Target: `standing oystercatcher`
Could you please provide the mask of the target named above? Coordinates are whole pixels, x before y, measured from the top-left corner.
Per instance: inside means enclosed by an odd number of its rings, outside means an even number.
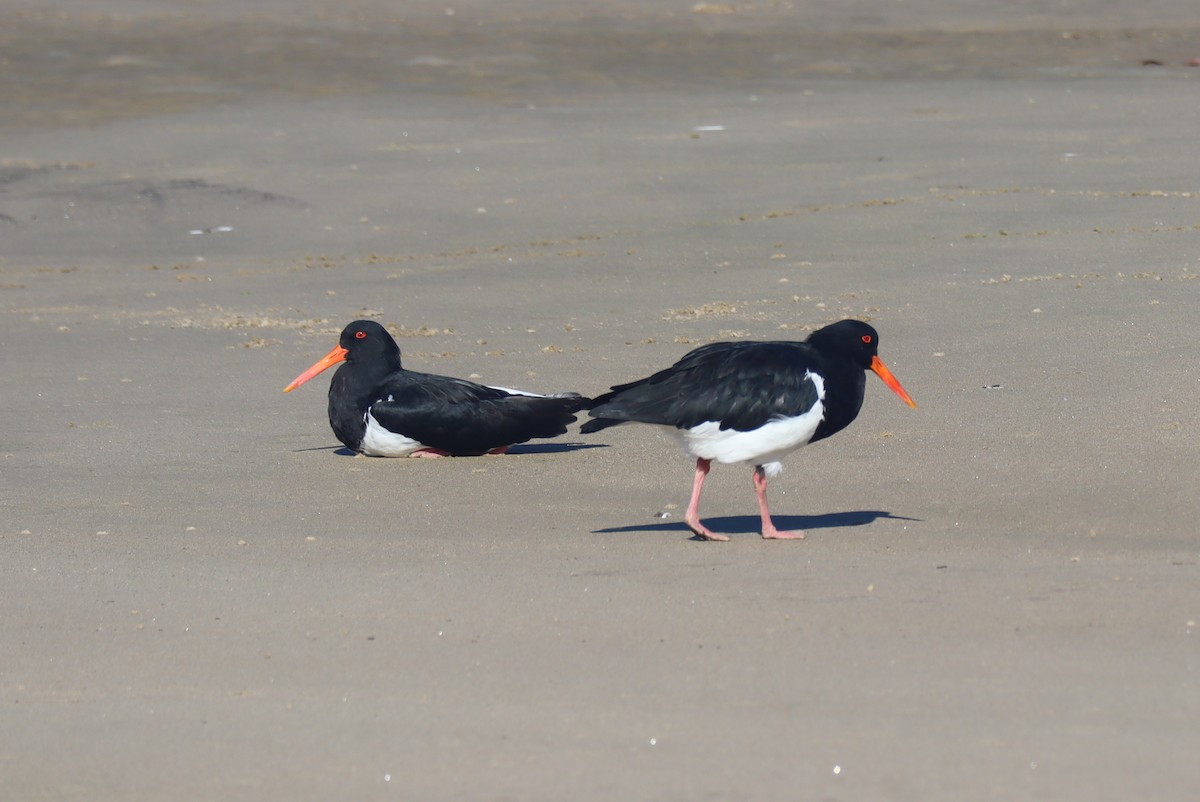
[[[777,531],[770,516],[766,496],[767,480],[782,472],[781,459],[794,450],[842,430],[857,417],[864,399],[866,369],[873,370],[907,405],[917,406],[877,355],[878,334],[869,324],[847,319],[813,332],[805,342],[719,342],[692,350],[671,367],[640,380],[617,386],[595,399],[581,432],[588,433],[631,421],[664,426],[681,438],[687,454],[696,458],[694,485],[684,520],[697,537],[726,541],[729,537],[711,531],[701,523],[698,512],[701,491],[712,462],[752,464],[764,538],[803,538],[804,533]]]
[[[337,438],[350,449],[366,455],[391,457],[468,456],[505,452],[510,445],[564,434],[578,411],[587,406],[590,400],[572,392],[546,396],[511,389],[485,386],[461,379],[404,370],[398,345],[382,325],[374,321],[358,320],[344,328],[338,345],[284,389],[288,393],[331,366],[342,363],[330,382],[328,411],[330,424]]]

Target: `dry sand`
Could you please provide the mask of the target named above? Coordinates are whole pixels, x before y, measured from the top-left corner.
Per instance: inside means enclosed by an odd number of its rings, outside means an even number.
[[[1191,1],[1024,3],[550,3],[144,3],[0,2],[0,341],[5,419],[0,445],[0,798],[18,800],[1107,800],[1200,798],[1200,540],[1197,306],[1200,301],[1199,69],[1200,30]],[[507,457],[443,460],[354,459],[338,448],[324,417],[324,378],[286,397],[280,389],[361,315],[397,325],[409,367],[543,390],[597,391],[666,365],[699,342],[790,337],[846,315],[874,321],[885,359],[921,405],[910,411],[872,377],[863,413],[851,429],[794,456],[771,490],[780,525],[808,530],[805,542],[760,541],[748,467],[715,469],[701,511],[732,543],[695,542],[679,520],[692,469],[670,440],[634,426],[519,448]]]

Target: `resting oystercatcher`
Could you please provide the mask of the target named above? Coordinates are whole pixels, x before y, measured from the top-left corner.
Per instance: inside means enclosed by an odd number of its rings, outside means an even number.
[[[696,458],[693,489],[684,520],[699,538],[726,541],[729,537],[711,531],[701,523],[698,512],[701,491],[712,462],[754,464],[753,478],[760,510],[763,538],[800,539],[804,533],[779,531],[771,520],[766,497],[767,480],[782,472],[781,459],[794,450],[842,430],[856,418],[864,401],[865,371],[870,368],[905,402],[915,408],[915,403],[877,355],[878,334],[868,323],[847,319],[815,331],[803,342],[718,342],[694,349],[671,367],[637,381],[612,387],[611,391],[596,398],[581,432],[588,433],[630,421],[660,425],[679,436],[687,453]]]
[[[330,367],[343,362],[330,381],[328,416],[334,433],[345,446],[364,455],[392,457],[469,456],[505,452],[510,445],[563,434],[576,418],[573,413],[585,408],[591,400],[574,393],[543,395],[505,388],[485,386],[461,379],[406,370],[402,367],[400,349],[390,334],[377,322],[358,319],[341,332],[339,344],[285,388],[288,393]]]

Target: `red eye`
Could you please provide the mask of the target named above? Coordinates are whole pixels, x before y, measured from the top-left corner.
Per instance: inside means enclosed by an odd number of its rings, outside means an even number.
[[[872,341],[872,335],[862,335],[861,339],[864,344],[870,344]]]
[[[356,331],[355,335],[354,335],[356,339],[363,339],[367,336],[365,332],[361,331]]]

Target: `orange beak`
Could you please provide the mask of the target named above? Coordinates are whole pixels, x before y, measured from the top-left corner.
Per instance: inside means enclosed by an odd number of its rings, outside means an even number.
[[[344,361],[348,353],[347,349],[337,345],[329,353],[308,369],[294,379],[288,386],[284,388],[284,392],[289,392],[298,387],[330,367]]]
[[[877,355],[873,357],[870,369],[880,377],[889,388],[893,390],[900,398],[912,408],[916,408],[917,404],[913,401],[897,379],[893,376],[886,366]]]

